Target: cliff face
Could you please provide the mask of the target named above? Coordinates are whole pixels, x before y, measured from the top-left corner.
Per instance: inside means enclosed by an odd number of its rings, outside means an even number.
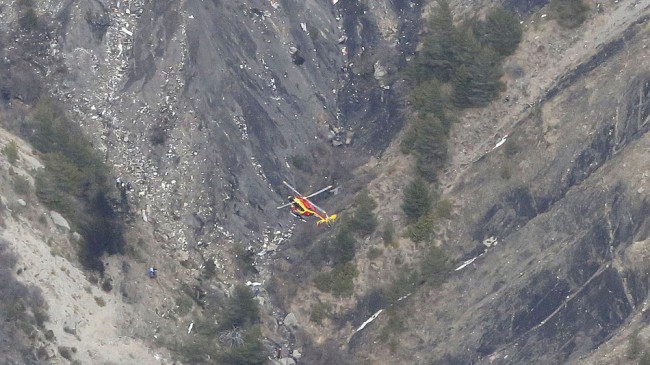
[[[15,28],[13,32],[20,40],[5,39],[15,50],[16,68],[41,65],[40,75],[32,75],[67,104],[119,175],[133,182],[139,195],[131,204],[157,222],[180,222],[166,231],[189,230],[182,235],[181,244],[213,240],[218,236],[260,238],[259,232],[286,217],[274,208],[285,194],[280,184],[283,179],[293,180],[301,188],[308,189],[316,176],[319,181],[345,178],[339,155],[381,153],[402,125],[395,103],[399,94],[399,84],[394,85],[395,73],[415,44],[408,41],[416,30],[420,4],[401,1],[370,2],[276,1],[231,2],[223,1],[180,1],[158,2],[130,1],[68,1],[63,3],[41,2],[34,4],[40,29],[27,32]],[[6,28],[11,35],[9,19],[17,23],[30,4],[5,6]],[[31,51],[25,42],[41,45],[42,53],[25,62],[21,55]],[[12,75],[6,76],[22,86],[24,80]],[[34,100],[35,95],[23,95],[26,101]],[[7,92],[19,94],[16,85]],[[41,36],[40,44],[29,40]]]

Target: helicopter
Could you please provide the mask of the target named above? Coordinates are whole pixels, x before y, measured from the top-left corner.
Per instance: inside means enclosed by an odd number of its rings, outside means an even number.
[[[308,195],[303,195],[295,188],[285,181],[282,182],[296,195],[288,197],[289,203],[277,207],[278,210],[289,206],[291,214],[306,223],[305,217],[313,216],[318,218],[317,227],[324,223],[329,227],[331,227],[331,223],[337,218],[337,214],[328,215],[327,212],[309,200],[310,198],[334,188],[331,185],[317,191]]]

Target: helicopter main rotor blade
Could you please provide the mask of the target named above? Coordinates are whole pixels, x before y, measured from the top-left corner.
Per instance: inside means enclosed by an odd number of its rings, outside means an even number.
[[[287,186],[290,189],[298,196],[302,196],[302,194],[296,189],[287,182],[285,181],[283,181],[283,184]]]
[[[330,185],[318,191],[313,193],[306,196],[306,198],[310,198],[315,196],[324,192],[332,189],[333,187],[334,186]]]
[[[292,203],[288,203],[277,207],[277,209],[281,209],[289,206],[293,204],[293,201]]]
[[[283,180],[283,184],[287,186],[289,188],[298,196],[306,198],[310,198],[327,191],[332,189],[333,187],[334,186],[330,185],[306,196],[302,194],[295,188],[287,182]]]

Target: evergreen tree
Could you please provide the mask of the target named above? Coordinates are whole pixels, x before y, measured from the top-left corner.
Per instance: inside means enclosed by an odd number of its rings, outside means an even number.
[[[430,212],[432,205],[432,200],[429,188],[425,180],[419,177],[417,177],[408,184],[404,191],[404,198],[402,206],[403,211],[409,220],[414,221],[420,217]]]
[[[413,150],[416,156],[416,168],[421,176],[430,181],[435,181],[437,176],[436,172],[446,160],[447,156],[447,134],[448,132],[439,119],[432,115],[428,114],[418,118],[414,126],[416,138],[413,144]]]
[[[495,52],[501,56],[507,56],[513,53],[517,49],[522,37],[522,28],[517,18],[511,13],[499,7],[490,11],[486,17],[485,22],[475,22],[475,31],[479,40],[482,45],[492,48]]]
[[[426,81],[417,86],[412,92],[410,96],[411,102],[417,111],[421,113],[431,113],[442,120],[446,120],[445,107],[448,99],[443,94],[441,89],[443,84],[437,79],[431,79],[433,80]]]
[[[432,246],[423,258],[421,262],[421,275],[423,279],[427,281],[430,285],[437,286],[443,283],[451,268],[446,256],[442,250],[436,246]]]
[[[476,37],[473,29],[466,24],[463,24],[462,28],[457,31],[454,39],[456,44],[454,48],[454,54],[455,70],[462,66],[467,66],[475,62],[481,49],[481,45]]]
[[[332,256],[333,261],[337,264],[344,263],[351,261],[354,257],[356,252],[356,242],[352,234],[351,230],[350,225],[342,225],[339,231],[335,237],[332,243]]]
[[[412,79],[417,83],[435,78],[445,82],[449,81],[453,75],[454,61],[455,29],[453,23],[453,19],[449,5],[446,0],[438,0],[438,8],[433,14],[427,23],[428,27],[428,33],[424,39],[422,44],[422,48],[415,59],[409,72]]]
[[[369,195],[368,191],[364,189],[357,196],[355,200],[356,208],[354,215],[354,222],[355,230],[362,235],[369,235],[375,230],[378,224],[377,218],[373,211],[377,208],[377,204],[373,198]]]
[[[468,47],[464,47],[465,51],[458,54],[464,58],[454,77],[453,83],[454,89],[452,95],[452,100],[455,106],[462,108],[484,106],[496,98],[504,86],[500,80],[502,73],[501,67],[495,52],[487,47],[478,48],[475,52]],[[464,44],[473,44],[474,41],[472,33],[466,32],[467,39]]]
[[[249,288],[240,284],[235,287],[233,293],[226,304],[222,315],[222,319],[219,324],[219,328],[222,330],[232,329],[234,327],[247,327],[259,321],[259,308],[257,302],[254,298],[253,292]]]

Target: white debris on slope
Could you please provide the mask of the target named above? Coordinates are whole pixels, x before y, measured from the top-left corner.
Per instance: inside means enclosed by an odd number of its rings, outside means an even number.
[[[455,271],[458,271],[473,263],[479,256],[478,256],[471,259],[464,261],[460,266],[455,269]]]
[[[380,309],[354,331],[357,332],[363,329],[368,324],[375,320],[383,310],[384,309]]]

